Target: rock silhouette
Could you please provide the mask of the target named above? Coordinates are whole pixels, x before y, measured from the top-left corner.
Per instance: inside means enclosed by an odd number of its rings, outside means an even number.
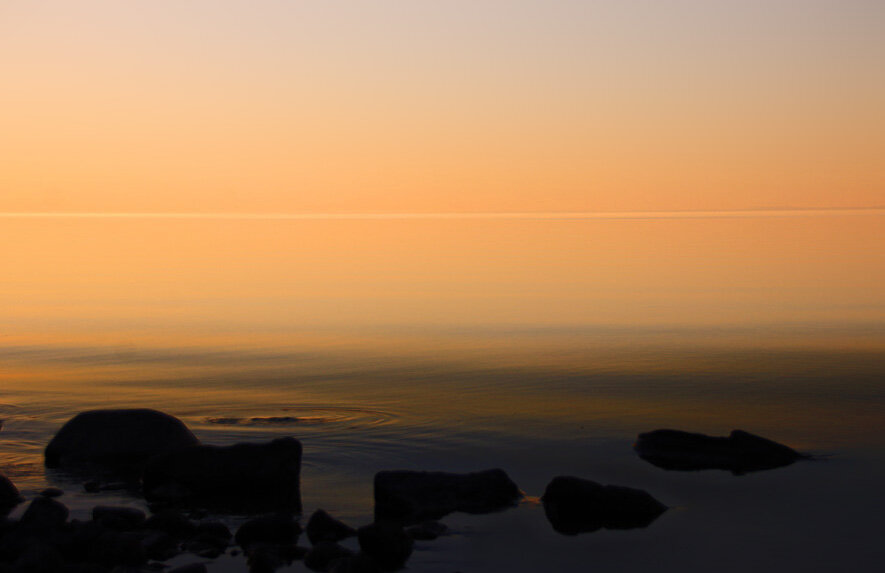
[[[0,514],[4,513],[22,501],[22,499],[16,486],[7,478],[4,475],[0,474]]]
[[[48,467],[56,467],[85,462],[112,463],[125,463],[142,461],[154,455],[173,451],[200,443],[181,420],[169,415],[152,409],[118,409],[114,410],[93,410],[80,413],[66,423],[55,435],[45,449],[45,462]]]
[[[686,471],[712,469],[728,470],[738,476],[745,473],[782,467],[808,457],[786,446],[741,430],[733,430],[728,437],[719,437],[668,429],[662,429],[638,435],[634,448],[641,458],[656,466],[669,470],[679,470]]]
[[[592,481],[570,476],[560,476],[553,479],[548,485],[542,498],[546,516],[555,530],[562,534],[571,535],[603,529],[629,529],[646,527],[667,510],[665,506],[645,491],[621,486],[608,485],[604,486]]]
[[[201,445],[189,447],[151,458],[143,470],[143,488],[145,496],[149,501],[207,505],[222,508],[257,510],[263,507],[300,512],[300,474],[302,447],[298,440],[288,437],[261,444],[245,443],[225,447]]]
[[[439,472],[385,471],[377,473],[374,480],[374,490],[376,519],[391,519],[414,520],[437,519],[451,512],[486,513],[514,505],[522,496],[521,491],[502,469],[492,469],[479,472],[464,474]]]

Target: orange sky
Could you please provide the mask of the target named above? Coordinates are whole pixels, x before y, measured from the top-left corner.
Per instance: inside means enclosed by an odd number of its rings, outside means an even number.
[[[91,0],[38,2],[7,0],[0,7],[0,211],[187,211],[276,212],[575,211],[882,206],[885,175],[881,153],[885,146],[885,3],[859,0],[615,2],[505,0],[428,2],[400,1],[251,2],[226,0],[176,2]]]

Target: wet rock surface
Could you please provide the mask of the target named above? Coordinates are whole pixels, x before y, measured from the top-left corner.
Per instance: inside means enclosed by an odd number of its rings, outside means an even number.
[[[548,485],[542,498],[545,513],[550,523],[557,532],[568,535],[595,531],[601,529],[629,529],[646,527],[666,511],[667,507],[643,490],[620,486],[604,485],[585,479],[569,476],[560,476],[553,479]]]
[[[143,475],[143,488],[145,496],[149,501],[185,504],[199,504],[215,507],[228,507],[234,510],[256,511],[265,508],[283,508],[297,512],[301,509],[300,491],[301,443],[293,438],[280,438],[267,443],[244,443],[225,447],[213,446],[193,446],[151,458],[145,467]]]
[[[786,466],[808,457],[784,445],[741,430],[733,430],[729,436],[709,436],[704,434],[665,429],[639,434],[634,449],[642,459],[658,467],[669,470],[693,471],[709,469],[729,470],[736,475]]]
[[[442,472],[386,471],[377,473],[374,480],[374,491],[376,520],[397,519],[408,521],[419,521],[427,519],[437,519],[455,511],[471,513],[485,513],[502,509],[514,505],[522,496],[521,491],[502,469],[492,469],[475,473],[459,474]]]
[[[45,462],[48,467],[57,467],[86,462],[109,463],[123,463],[143,461],[151,456],[177,450],[200,442],[181,421],[170,415],[151,409],[117,409],[113,410],[93,410],[80,413],[63,425],[44,450]]]

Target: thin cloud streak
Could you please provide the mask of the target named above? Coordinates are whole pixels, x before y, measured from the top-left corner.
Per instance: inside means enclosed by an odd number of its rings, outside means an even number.
[[[595,212],[470,212],[464,213],[448,212],[396,213],[220,213],[130,212],[12,212],[0,213],[0,218],[13,219],[185,219],[244,220],[356,220],[491,219],[542,220],[652,220],[685,219],[807,217],[841,215],[885,215],[885,207],[864,208],[802,209],[776,209],[651,211]]]

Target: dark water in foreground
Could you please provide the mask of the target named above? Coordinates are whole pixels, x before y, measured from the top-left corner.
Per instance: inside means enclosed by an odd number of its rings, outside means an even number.
[[[67,490],[63,500],[81,517],[95,504],[142,504],[124,492],[85,493],[81,477],[44,469],[41,450],[60,425],[80,410],[101,407],[153,407],[181,417],[206,444],[226,444],[293,434],[304,444],[302,492],[305,515],[320,507],[356,526],[372,521],[372,475],[388,468],[463,471],[502,467],[530,497],[517,508],[489,515],[452,514],[444,519],[452,535],[416,545],[409,571],[774,571],[873,570],[884,560],[881,517],[885,507],[885,344],[879,226],[866,223],[781,221],[632,223],[602,228],[586,223],[499,223],[497,243],[490,231],[448,221],[434,233],[388,222],[361,241],[342,240],[341,221],[322,249],[313,229],[235,227],[211,221],[180,227],[73,221],[60,228],[29,220],[1,230],[21,246],[3,252],[12,272],[2,279],[4,333],[0,341],[0,468],[29,498],[49,484]],[[679,472],[661,470],[640,460],[630,448],[638,432],[669,427],[720,435],[740,427],[821,458],[739,477],[723,471]],[[552,530],[535,498],[557,474],[645,489],[672,508],[647,528],[564,536]],[[243,571],[243,561],[222,557],[209,570]],[[465,234],[476,248],[465,251]],[[816,257],[797,258],[811,248]]]

